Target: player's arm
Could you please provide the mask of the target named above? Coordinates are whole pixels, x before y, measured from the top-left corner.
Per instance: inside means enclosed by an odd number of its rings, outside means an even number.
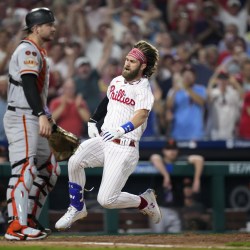
[[[95,137],[100,136],[96,124],[98,122],[103,118],[106,116],[107,110],[107,106],[109,102],[107,95],[101,102],[98,106],[93,115],[90,119],[88,123],[88,134],[90,138],[91,138]]]
[[[204,157],[200,155],[190,155],[188,158],[188,162],[192,164],[193,164],[194,168],[193,188],[194,193],[195,192],[199,192],[200,190],[200,180],[204,166]]]
[[[146,121],[149,114],[149,110],[145,109],[140,109],[136,111],[135,112],[133,116],[130,120],[119,127],[117,128],[115,128],[105,132],[103,135],[103,140],[106,141],[111,141],[114,139],[119,138],[123,135],[132,131],[140,126]]]
[[[140,109],[135,112],[133,117],[131,118],[130,122],[133,124],[134,128],[135,129],[141,126],[147,119],[149,114],[149,110],[144,109]]]
[[[163,177],[163,187],[171,189],[172,187],[171,183],[171,179],[166,167],[165,166],[164,161],[162,156],[158,154],[154,154],[150,156],[150,161],[153,165],[160,173]]]
[[[39,134],[44,137],[48,137],[51,133],[51,127],[49,122],[45,114],[42,103],[37,86],[37,76],[34,74],[24,74],[21,76],[23,88],[25,96],[29,105],[33,111],[33,113],[39,117]]]

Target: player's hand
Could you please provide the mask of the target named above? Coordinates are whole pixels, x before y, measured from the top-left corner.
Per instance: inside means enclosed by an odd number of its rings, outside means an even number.
[[[44,137],[48,138],[51,134],[51,125],[46,116],[47,115],[43,115],[39,116],[39,134],[43,137]]]
[[[111,141],[115,139],[120,138],[124,133],[125,135],[125,130],[121,127],[117,127],[119,128],[114,128],[104,132],[102,136],[103,140],[103,141],[108,142],[106,141]]]
[[[90,138],[99,137],[100,137],[99,131],[98,130],[96,126],[96,123],[94,122],[88,122],[88,134]]]

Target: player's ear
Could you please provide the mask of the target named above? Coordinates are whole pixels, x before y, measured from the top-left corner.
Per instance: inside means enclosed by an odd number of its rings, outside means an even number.
[[[147,64],[146,63],[142,63],[144,64],[141,64],[141,69],[142,71],[146,68]]]

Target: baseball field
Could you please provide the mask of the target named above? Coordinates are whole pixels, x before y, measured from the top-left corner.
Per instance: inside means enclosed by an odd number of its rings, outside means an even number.
[[[18,250],[58,250],[60,249],[71,250],[86,249],[84,250],[92,249],[90,250],[100,249],[115,248],[119,250],[155,249],[163,249],[186,250],[197,249],[195,250],[208,249],[219,250],[224,249],[237,250],[250,249],[250,234],[244,233],[216,234],[183,233],[185,234],[178,234],[174,235],[168,234],[158,234],[136,235],[114,235],[76,236],[72,235],[56,236],[52,236],[40,241],[21,241],[23,242],[6,241],[2,236],[0,239],[0,249],[9,250],[17,249]]]

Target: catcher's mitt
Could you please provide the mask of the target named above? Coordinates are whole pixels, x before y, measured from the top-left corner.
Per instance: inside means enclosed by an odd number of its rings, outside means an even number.
[[[52,122],[52,132],[49,138],[48,137],[49,144],[53,153],[54,154],[57,161],[64,161],[69,159],[72,154],[73,156],[73,154],[80,144],[80,139],[70,132],[67,131],[56,124]]]

